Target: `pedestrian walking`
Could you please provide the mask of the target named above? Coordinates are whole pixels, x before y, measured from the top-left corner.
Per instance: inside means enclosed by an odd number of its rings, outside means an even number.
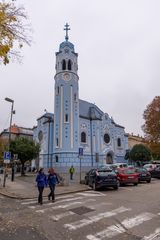
[[[74,165],[72,165],[69,170],[70,176],[70,180],[73,180],[73,175],[75,171],[74,167],[72,166]]]
[[[49,172],[48,179],[47,177],[49,188],[50,188],[50,192],[48,196],[48,200],[50,200],[52,197],[52,202],[56,201],[55,200],[55,187],[57,183],[58,185],[59,181],[57,175],[54,170],[53,168],[50,168],[48,172]]]
[[[45,174],[44,173],[43,168],[41,168],[38,173],[36,179],[38,190],[39,191],[38,202],[39,204],[43,204],[43,193],[44,187],[47,187],[47,178]]]

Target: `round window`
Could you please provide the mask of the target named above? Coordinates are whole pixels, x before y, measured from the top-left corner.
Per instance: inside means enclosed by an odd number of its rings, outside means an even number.
[[[104,134],[104,142],[108,144],[110,142],[110,138],[109,134],[105,133],[107,134]]]
[[[39,131],[38,136],[39,141],[42,141],[43,137],[43,135],[42,131]]]

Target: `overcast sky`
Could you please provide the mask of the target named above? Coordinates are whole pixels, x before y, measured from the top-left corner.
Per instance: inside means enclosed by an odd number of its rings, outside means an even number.
[[[55,52],[59,50],[59,45],[64,39],[65,32],[63,30],[64,25],[67,21],[70,25],[69,39],[75,46],[75,50],[79,55],[78,61],[79,67],[79,93],[81,99],[94,103],[103,111],[112,116],[115,122],[124,126],[127,133],[131,133],[143,135],[141,128],[143,121],[143,113],[146,107],[153,99],[156,95],[160,95],[160,0],[66,0],[47,0],[43,1],[35,0],[16,0],[19,5],[23,4],[25,8],[29,18],[33,32],[33,42],[31,47],[27,46],[23,48],[23,64],[11,63],[6,66],[0,66],[0,131],[9,126],[10,111],[11,103],[4,101],[5,96],[14,99],[16,113],[13,117],[13,123],[25,127],[33,127],[36,123],[36,119],[43,114],[45,109],[50,112],[54,112],[54,85],[55,63]]]

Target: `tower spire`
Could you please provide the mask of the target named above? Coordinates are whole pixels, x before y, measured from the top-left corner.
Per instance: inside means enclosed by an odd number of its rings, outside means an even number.
[[[68,36],[68,31],[70,30],[69,25],[67,22],[64,29],[66,32],[65,40],[68,41],[69,37]]]

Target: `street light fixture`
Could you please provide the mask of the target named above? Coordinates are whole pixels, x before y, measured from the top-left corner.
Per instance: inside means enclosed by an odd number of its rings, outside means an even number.
[[[11,99],[7,97],[4,99],[8,102],[12,103],[11,110],[10,122],[9,133],[9,138],[8,147],[10,152],[11,135],[11,131],[12,121],[12,117],[14,113],[15,115],[15,111],[13,109],[14,104],[14,100]],[[12,161],[12,170],[11,181],[14,181],[14,165]]]

